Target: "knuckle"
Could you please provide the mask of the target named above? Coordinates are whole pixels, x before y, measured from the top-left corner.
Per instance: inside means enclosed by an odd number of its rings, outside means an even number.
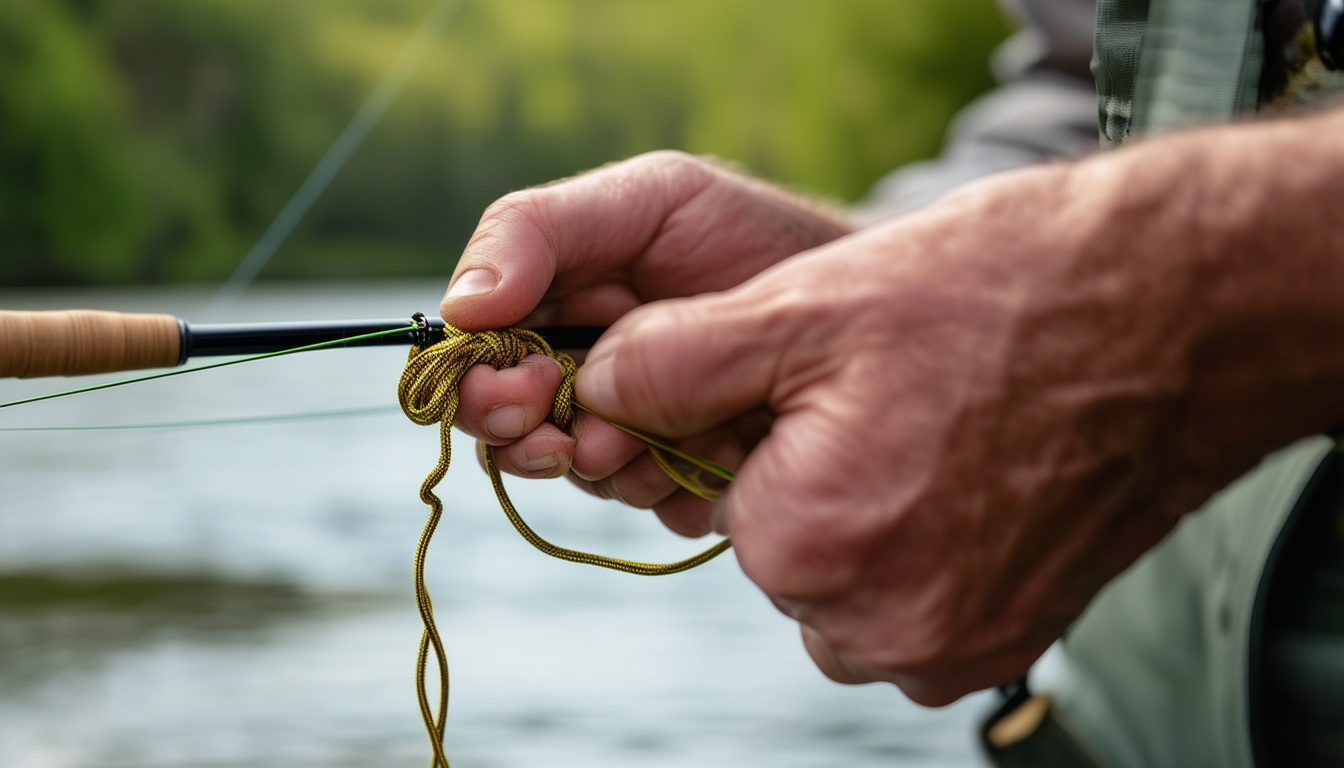
[[[647,427],[668,437],[682,437],[686,435],[685,420],[672,405],[688,398],[680,396],[697,384],[684,380],[685,372],[671,363],[684,358],[681,354],[690,340],[681,331],[685,326],[686,309],[679,301],[666,301],[655,307],[644,307],[634,310],[622,319],[620,333],[622,341],[617,352],[620,375],[614,379],[616,397],[622,405],[649,420]]]
[[[617,487],[614,476],[609,476],[591,482],[591,492],[600,498],[625,503]]]
[[[517,457],[512,449],[513,445],[507,446],[492,446],[492,456],[493,462],[500,471],[506,474],[518,477],[526,477],[530,474],[518,467]]]
[[[677,150],[658,150],[632,159],[633,169],[646,178],[659,179],[670,200],[684,200],[711,184],[720,175],[717,167],[706,159]]]
[[[629,470],[619,473],[616,477],[621,486],[619,490],[621,496],[629,506],[641,509],[652,509],[673,494],[680,487],[650,460],[639,459]]]
[[[513,220],[519,217],[529,217],[535,210],[538,204],[539,191],[530,189],[511,192],[497,199],[486,208],[481,217],[481,228],[488,224]]]
[[[487,366],[472,366],[462,377],[458,384],[458,388],[460,399],[460,410],[478,408],[486,404],[493,392],[492,383],[494,371]]]
[[[528,384],[539,391],[548,390],[552,392],[559,384],[563,376],[560,366],[554,359],[545,355],[535,354],[522,359],[517,367],[527,379]]]
[[[700,158],[680,150],[666,149],[661,149],[646,153],[634,159],[634,163],[645,164],[676,172],[697,172],[706,169],[707,163]]]
[[[489,253],[491,245],[516,237],[518,227],[532,228],[547,242],[551,242],[553,229],[549,224],[546,212],[551,193],[548,189],[539,188],[511,192],[496,200],[486,208],[467,245],[465,252],[478,254]]]
[[[779,600],[814,603],[831,599],[852,592],[860,580],[859,566],[846,549],[836,546],[824,533],[798,531],[793,533],[773,536],[765,547],[755,545],[749,540],[739,543],[739,557],[744,571],[767,594]]]
[[[623,471],[617,473],[606,479],[604,483],[609,490],[610,494],[609,498],[619,501],[624,504],[636,508],[641,508],[639,502],[643,494],[636,478],[631,477],[629,472]]]

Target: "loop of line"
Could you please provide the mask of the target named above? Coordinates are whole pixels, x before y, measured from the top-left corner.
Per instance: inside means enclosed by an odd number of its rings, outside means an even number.
[[[578,366],[569,355],[552,349],[538,334],[519,328],[470,333],[445,325],[445,340],[427,348],[412,348],[397,389],[404,414],[417,425],[439,425],[440,457],[420,488],[420,498],[431,510],[418,542],[414,560],[414,583],[418,608],[424,627],[418,650],[416,669],[417,698],[433,751],[433,768],[450,768],[443,747],[449,684],[446,653],[433,616],[432,603],[425,582],[424,573],[429,543],[443,515],[443,502],[433,491],[447,474],[451,458],[450,432],[460,404],[459,384],[464,374],[474,365],[485,364],[497,369],[514,366],[529,354],[543,354],[557,360],[564,374],[548,420],[567,432],[572,428],[576,408],[590,412],[574,399],[574,380]],[[674,574],[702,565],[732,547],[729,538],[696,555],[673,563],[646,563],[584,552],[555,545],[540,536],[523,520],[508,496],[489,446],[483,452],[485,467],[502,509],[519,534],[538,550],[558,559],[640,575],[653,576]],[[647,444],[657,464],[681,486],[707,500],[717,499],[734,476],[730,470],[655,436],[603,419]],[[431,707],[425,683],[430,650],[434,653],[439,680],[437,707]]]

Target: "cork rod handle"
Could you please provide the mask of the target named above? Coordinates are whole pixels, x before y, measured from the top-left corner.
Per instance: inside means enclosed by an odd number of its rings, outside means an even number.
[[[25,312],[0,310],[0,378],[31,378],[47,376],[67,376],[173,366],[178,365],[181,339],[178,319],[167,314],[132,314],[87,310]]]

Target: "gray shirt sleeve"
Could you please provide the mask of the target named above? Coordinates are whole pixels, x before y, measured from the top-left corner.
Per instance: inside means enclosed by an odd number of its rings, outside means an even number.
[[[993,63],[995,74],[1004,82],[1012,81],[1032,71],[1053,72],[1091,81],[1090,71],[1096,10],[1096,0],[1000,0],[1000,5],[1020,23],[1019,31],[995,53]]]
[[[910,164],[883,176],[850,211],[851,219],[861,227],[921,207],[963,183],[994,173],[1056,159],[1076,157],[1098,149],[1096,96],[1089,69],[1096,0],[1000,0],[1022,26],[993,56],[993,69],[1003,85],[970,104],[952,121],[940,157]]]

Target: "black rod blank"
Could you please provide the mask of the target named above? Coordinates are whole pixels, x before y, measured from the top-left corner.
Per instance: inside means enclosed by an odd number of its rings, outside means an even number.
[[[331,348],[366,346],[408,346],[416,341],[416,330],[409,319],[374,319],[368,320],[219,324],[191,324],[184,320],[178,320],[181,333],[180,364],[193,357],[264,354],[356,336],[406,327],[406,332],[335,345]],[[533,329],[555,349],[589,349],[606,328],[596,326],[559,326]],[[429,343],[443,340],[444,321],[429,317],[427,332]]]

